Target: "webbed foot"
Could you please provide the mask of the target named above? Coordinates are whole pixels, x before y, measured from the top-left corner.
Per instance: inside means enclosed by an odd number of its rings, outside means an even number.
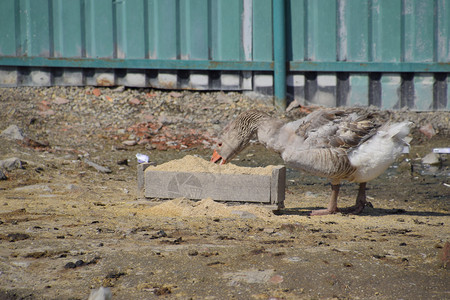
[[[325,209],[313,210],[310,214],[311,216],[324,215],[335,214],[339,212],[340,212],[340,210],[336,208],[337,209]]]

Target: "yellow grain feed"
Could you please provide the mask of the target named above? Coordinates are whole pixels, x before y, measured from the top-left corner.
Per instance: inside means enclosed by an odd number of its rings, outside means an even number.
[[[156,171],[179,172],[206,173],[238,174],[251,175],[271,175],[272,171],[275,166],[259,167],[252,168],[246,167],[242,167],[229,163],[222,165],[215,164],[196,156],[188,155],[181,159],[173,160],[157,166],[151,166],[146,169],[146,171]]]

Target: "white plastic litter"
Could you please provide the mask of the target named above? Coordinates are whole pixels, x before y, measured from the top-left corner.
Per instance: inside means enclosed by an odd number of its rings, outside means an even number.
[[[433,153],[444,154],[450,154],[450,147],[448,148],[435,148],[433,149]]]
[[[147,155],[138,153],[137,152],[136,157],[138,161],[138,163],[148,163],[149,161],[149,157]]]
[[[101,287],[97,290],[92,290],[88,299],[89,300],[111,300],[112,298],[112,294],[110,288],[107,288]]]

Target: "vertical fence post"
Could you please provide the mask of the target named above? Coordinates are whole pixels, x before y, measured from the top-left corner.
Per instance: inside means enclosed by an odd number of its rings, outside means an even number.
[[[285,110],[286,106],[286,47],[285,24],[285,0],[273,0],[273,45],[274,67],[274,97],[276,107],[281,110]]]

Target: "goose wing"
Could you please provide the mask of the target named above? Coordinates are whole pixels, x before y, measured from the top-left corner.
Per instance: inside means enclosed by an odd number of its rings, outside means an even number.
[[[296,134],[302,137],[307,145],[311,148],[333,148],[350,149],[359,145],[375,134],[377,129],[381,125],[374,113],[365,112],[355,109],[349,110],[322,110],[316,111],[310,114],[301,122],[296,130]]]

